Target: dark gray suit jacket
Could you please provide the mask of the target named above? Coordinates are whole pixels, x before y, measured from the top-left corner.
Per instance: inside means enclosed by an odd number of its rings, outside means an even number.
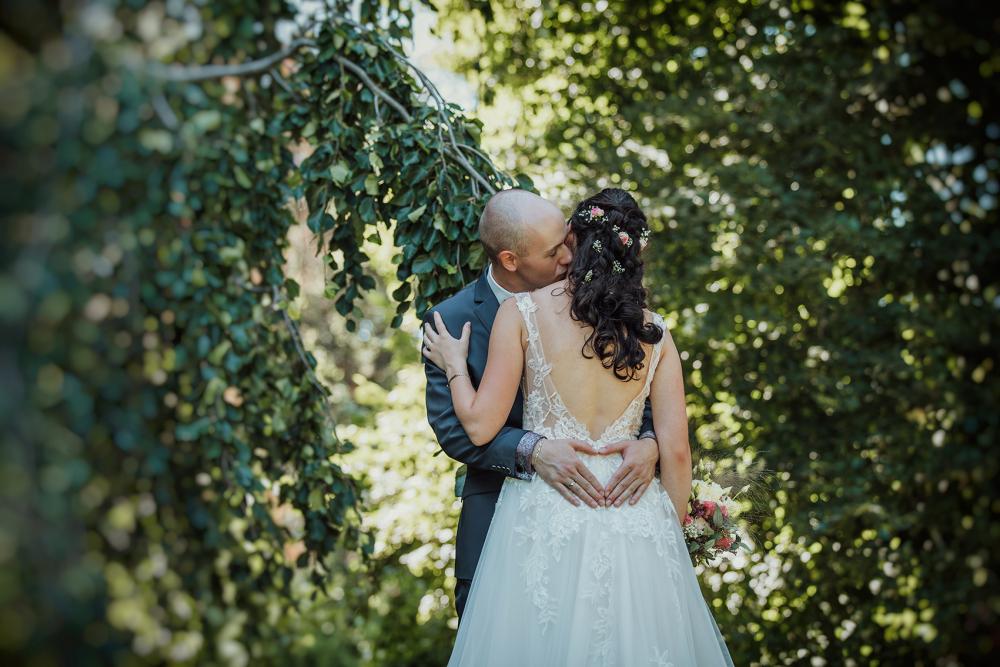
[[[510,413],[500,431],[488,445],[477,447],[469,439],[455,413],[445,372],[424,358],[424,368],[427,381],[426,404],[428,419],[442,449],[450,457],[467,465],[467,475],[462,492],[463,501],[457,534],[456,557],[456,578],[472,580],[493,514],[501,486],[507,476],[529,479],[530,475],[517,472],[515,462],[515,449],[526,432],[522,427],[523,395],[519,389]],[[451,335],[458,336],[465,322],[471,322],[468,370],[473,386],[478,387],[486,367],[490,335],[499,304],[490,287],[484,270],[478,280],[427,312],[423,319],[424,323],[434,323],[433,312],[439,312]],[[652,430],[651,404],[647,398],[641,432]]]
[[[467,465],[467,474],[462,492],[463,504],[458,530],[456,554],[456,578],[472,579],[500,489],[506,476],[516,476],[515,449],[526,431],[521,428],[523,399],[520,388],[505,424],[495,438],[486,446],[477,447],[469,439],[455,413],[445,372],[425,359],[424,368],[427,381],[426,402],[428,420],[443,451],[452,458]],[[423,322],[434,324],[433,312],[439,312],[450,333],[457,337],[466,321],[472,322],[468,366],[471,383],[478,388],[486,365],[490,334],[499,304],[489,285],[485,270],[478,280],[427,312]]]

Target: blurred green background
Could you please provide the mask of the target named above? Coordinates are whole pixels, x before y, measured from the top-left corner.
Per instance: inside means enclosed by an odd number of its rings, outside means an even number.
[[[490,191],[519,183],[570,209],[577,199],[611,184],[633,191],[653,223],[646,280],[683,356],[693,456],[768,471],[749,559],[702,572],[703,587],[738,665],[977,665],[1000,654],[997,475],[998,198],[998,15],[987,3],[763,1],[557,2],[207,2],[5,2],[0,18],[3,248],[0,254],[0,443],[0,655],[7,665],[216,664],[430,665],[446,663],[453,636],[454,462],[439,455],[424,414],[416,315],[476,276],[483,265],[474,224]]]

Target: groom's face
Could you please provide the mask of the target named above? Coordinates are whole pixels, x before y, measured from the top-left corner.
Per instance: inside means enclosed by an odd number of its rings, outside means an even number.
[[[518,258],[517,275],[536,289],[564,278],[572,258],[572,252],[566,242],[570,227],[557,209],[536,220],[526,231],[528,235],[526,246],[527,252]]]

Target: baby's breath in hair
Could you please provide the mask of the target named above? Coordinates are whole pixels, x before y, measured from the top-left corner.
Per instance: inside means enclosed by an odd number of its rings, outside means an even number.
[[[599,207],[593,206],[582,210],[577,213],[577,217],[589,223],[598,222],[603,222],[602,218],[604,217],[605,211]]]

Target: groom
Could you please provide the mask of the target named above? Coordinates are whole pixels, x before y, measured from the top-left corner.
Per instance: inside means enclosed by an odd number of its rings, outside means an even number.
[[[444,453],[468,466],[462,494],[463,501],[457,534],[455,606],[460,619],[503,481],[508,476],[528,481],[536,474],[559,491],[570,503],[597,508],[637,501],[653,476],[659,452],[652,429],[651,407],[647,399],[640,439],[621,442],[604,449],[601,454],[622,453],[623,463],[605,487],[600,484],[576,453],[598,454],[583,441],[546,439],[522,428],[523,397],[520,389],[504,426],[489,445],[476,447],[468,438],[455,413],[445,372],[425,359],[427,417]],[[448,330],[456,335],[467,321],[472,324],[468,363],[471,382],[477,387],[485,370],[490,333],[500,302],[518,292],[534,290],[564,278],[572,258],[569,228],[559,207],[528,191],[512,189],[497,193],[488,202],[479,221],[479,235],[490,263],[479,279],[426,313],[423,324],[433,323],[433,314],[439,311]]]

